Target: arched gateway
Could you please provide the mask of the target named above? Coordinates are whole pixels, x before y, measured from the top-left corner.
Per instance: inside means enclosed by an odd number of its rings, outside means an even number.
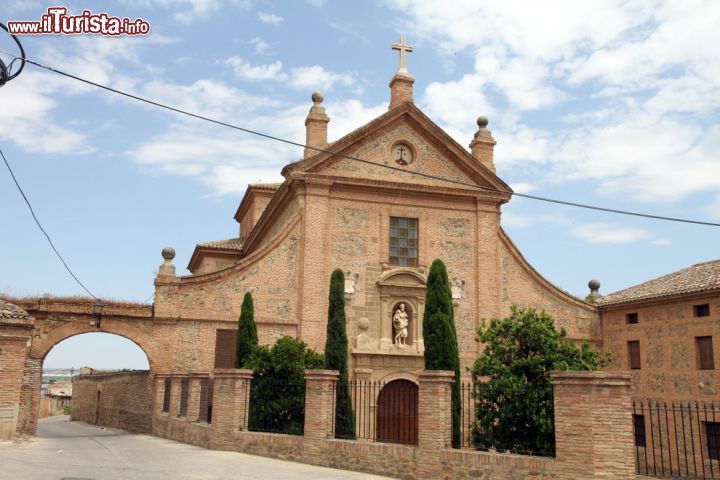
[[[84,333],[110,333],[129,339],[140,347],[146,354],[151,371],[163,364],[162,350],[153,336],[152,309],[146,306],[106,305],[101,315],[94,312],[91,303],[87,301],[51,301],[41,300],[24,305],[24,309],[0,299],[0,360],[3,366],[0,376],[0,384],[8,386],[0,389],[0,438],[12,438],[16,433],[35,434],[37,427],[43,361],[52,348],[63,340]]]

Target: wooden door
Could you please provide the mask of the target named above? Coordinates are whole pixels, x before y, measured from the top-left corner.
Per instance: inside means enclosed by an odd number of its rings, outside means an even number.
[[[376,441],[381,442],[417,445],[418,417],[418,388],[416,384],[408,380],[395,380],[384,386],[378,397],[376,416]]]

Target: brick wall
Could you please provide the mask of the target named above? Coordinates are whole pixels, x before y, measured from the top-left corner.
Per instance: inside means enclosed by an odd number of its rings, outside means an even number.
[[[716,296],[696,296],[692,298],[677,298],[661,301],[637,303],[633,306],[613,306],[601,307],[601,317],[603,333],[603,348],[612,354],[612,362],[608,370],[626,370],[630,368],[628,356],[628,341],[640,341],[640,369],[631,370],[633,381],[633,398],[639,400],[651,399],[668,401],[689,400],[715,401],[720,393],[720,376],[716,373],[720,363],[720,297]],[[696,338],[711,335],[715,357],[715,369],[702,370],[698,366]],[[710,316],[695,317],[693,307],[700,304],[710,304]],[[637,313],[637,323],[629,324],[627,318],[630,313]]]
[[[305,436],[284,435],[246,431],[243,411],[249,406],[237,397],[247,390],[249,370],[224,370],[215,372],[221,376],[225,386],[215,392],[214,403],[225,408],[214,411],[212,424],[194,421],[176,415],[179,391],[174,387],[170,413],[163,413],[157,408],[153,419],[153,434],[209,448],[229,450],[318,465],[384,475],[396,478],[483,478],[499,480],[574,480],[581,478],[632,480],[636,478],[632,443],[632,425],[630,419],[629,375],[601,372],[564,372],[555,375],[555,406],[557,418],[557,458],[548,458],[450,449],[450,388],[453,372],[422,372],[420,376],[419,399],[419,439],[418,446],[339,440],[332,438],[332,422],[328,415],[335,391],[333,386],[337,373],[327,371],[309,371],[305,404],[317,406],[306,410]],[[161,398],[164,381],[156,380],[156,397]],[[184,375],[176,374],[169,377],[178,385]]]
[[[87,375],[76,377],[73,384],[73,398],[72,419],[113,428],[117,428],[136,433],[150,433],[152,429],[152,417],[154,398],[151,375],[146,371],[120,373]]]
[[[14,438],[18,424],[19,407],[21,396],[22,384],[28,338],[27,333],[23,335],[11,328],[0,330],[0,440]]]

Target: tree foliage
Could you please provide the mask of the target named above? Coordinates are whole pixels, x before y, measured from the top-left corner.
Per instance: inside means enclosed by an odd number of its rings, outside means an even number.
[[[348,340],[346,330],[345,305],[344,298],[345,279],[342,270],[336,268],[331,276],[329,295],[327,334],[325,350],[325,363],[327,370],[339,370],[340,376],[336,385],[335,422],[336,438],[355,439],[355,419],[351,400],[348,373]]]
[[[303,431],[305,400],[305,369],[323,369],[325,363],[323,355],[317,353],[300,340],[286,335],[278,340],[272,348],[261,346],[255,349],[247,364],[254,372],[251,388],[250,401],[249,426],[251,430],[276,432],[301,435]]]
[[[513,305],[510,316],[501,320],[492,320],[488,326],[478,329],[478,341],[485,343],[484,353],[475,361],[472,372],[477,402],[477,424],[473,430],[473,441],[478,449],[493,449],[515,453],[554,456],[555,450],[553,394],[550,373],[554,370],[597,370],[609,360],[584,342],[579,349],[563,329],[556,330],[553,319],[543,311],[537,312],[532,308],[520,309]]]
[[[425,346],[424,358],[426,370],[450,370],[456,372],[452,390],[452,417],[453,421],[452,438],[452,444],[454,448],[460,448],[461,439],[460,426],[460,413],[461,409],[460,396],[460,364],[456,330],[455,326],[451,292],[446,268],[442,260],[436,259],[431,266],[428,277],[424,316],[423,317],[423,334]]]
[[[250,292],[245,293],[241,308],[241,312],[238,323],[235,366],[237,368],[241,368],[245,367],[253,352],[258,347],[258,338],[256,325],[254,321],[254,309],[252,296]]]

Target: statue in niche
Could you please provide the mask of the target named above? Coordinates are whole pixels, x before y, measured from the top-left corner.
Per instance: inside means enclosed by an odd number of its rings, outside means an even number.
[[[408,336],[408,326],[409,322],[408,313],[406,312],[404,303],[400,303],[393,316],[393,326],[395,331],[394,340],[396,345],[402,346],[406,346],[406,340]]]

